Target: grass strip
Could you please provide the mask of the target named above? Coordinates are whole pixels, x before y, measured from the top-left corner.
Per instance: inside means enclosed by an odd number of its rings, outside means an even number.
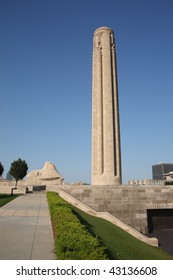
[[[54,231],[55,241],[55,252],[58,259],[65,260],[101,260],[108,259],[106,252],[106,248],[100,243],[98,238],[89,233],[86,229],[85,225],[82,225],[76,215],[73,213],[71,205],[58,196],[58,194],[53,192],[47,192],[47,196],[51,217]]]
[[[17,197],[19,196],[17,195],[4,194],[0,194],[0,207],[4,206],[6,204]]]

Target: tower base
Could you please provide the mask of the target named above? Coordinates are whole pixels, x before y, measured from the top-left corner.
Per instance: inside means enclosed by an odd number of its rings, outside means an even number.
[[[92,185],[108,186],[109,184],[109,186],[120,185],[122,184],[122,178],[117,176],[113,176],[109,175],[111,176],[105,175],[103,172],[103,174],[98,176],[96,175],[92,177]]]

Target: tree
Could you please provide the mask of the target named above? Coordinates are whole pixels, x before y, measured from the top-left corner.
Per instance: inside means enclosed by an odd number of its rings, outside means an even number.
[[[0,177],[1,177],[4,171],[4,168],[1,162],[0,163]]]
[[[20,158],[17,160],[12,162],[11,165],[9,173],[14,178],[16,182],[16,187],[17,185],[18,180],[22,179],[26,176],[28,168],[28,166],[26,162],[26,161],[20,159]]]
[[[8,172],[6,176],[6,180],[12,180],[13,179],[12,175]]]

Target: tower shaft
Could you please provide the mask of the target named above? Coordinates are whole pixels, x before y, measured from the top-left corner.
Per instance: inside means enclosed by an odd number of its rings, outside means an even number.
[[[113,31],[109,28],[103,27],[95,30],[93,41],[93,68],[92,73],[93,77],[92,84],[92,185],[117,185],[121,184],[121,162],[120,135],[119,116],[118,93],[117,76],[116,59],[114,37]]]

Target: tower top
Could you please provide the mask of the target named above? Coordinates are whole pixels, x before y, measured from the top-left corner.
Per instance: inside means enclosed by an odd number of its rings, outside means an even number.
[[[95,30],[94,34],[101,31],[109,31],[113,32],[113,30],[111,28],[104,26],[102,27],[101,27]]]

